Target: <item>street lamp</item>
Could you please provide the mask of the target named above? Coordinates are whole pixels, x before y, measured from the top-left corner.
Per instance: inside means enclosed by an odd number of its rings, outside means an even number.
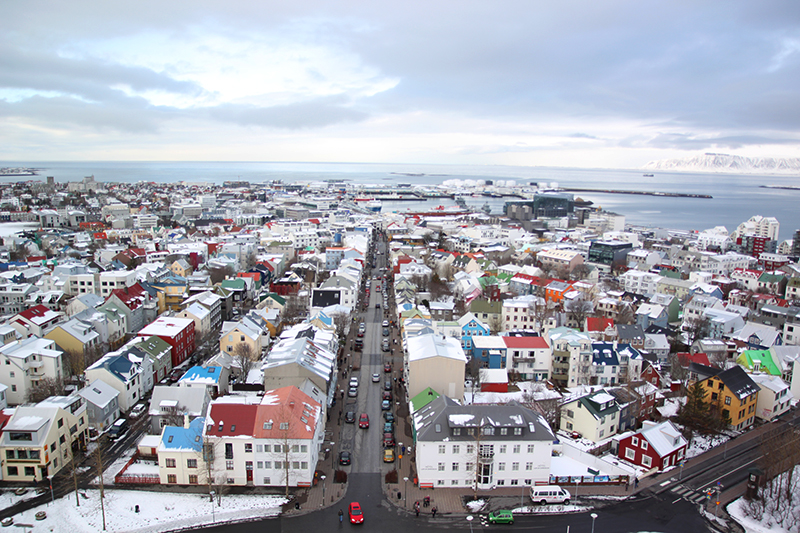
[[[468,515],[466,518],[470,526],[470,532],[473,533],[472,522],[474,518],[472,515]]]
[[[335,470],[335,457],[334,448],[335,442],[331,441],[331,449],[332,465],[332,469]]]
[[[52,480],[53,480],[53,475],[49,475],[46,477],[48,477],[50,488],[52,502],[54,503],[54,496]]]
[[[402,442],[398,442],[398,449],[400,453],[398,453],[398,470],[402,468],[402,462],[403,448],[403,444]]]
[[[209,494],[210,494],[211,499],[212,515],[212,522],[215,523],[215,516],[214,501],[215,491],[211,490]]]
[[[595,519],[599,516],[595,513],[591,513],[590,515],[592,519],[592,527],[591,532],[594,533]]]
[[[402,478],[404,479],[405,486],[404,487],[404,495],[405,493],[404,500],[404,508],[407,507],[407,483],[409,478],[407,477]]]
[[[323,506],[325,501],[325,483],[326,477],[323,473],[320,477],[322,481],[322,501],[320,505],[321,506]]]

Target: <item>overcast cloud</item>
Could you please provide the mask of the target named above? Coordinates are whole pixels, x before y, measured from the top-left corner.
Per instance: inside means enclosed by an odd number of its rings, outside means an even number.
[[[298,2],[250,1],[139,2],[39,1],[0,3],[0,160],[143,159],[352,161],[573,166],[578,167],[638,167],[653,159],[694,156],[707,150],[748,156],[800,157],[800,2],[795,1],[533,1],[313,1]]]

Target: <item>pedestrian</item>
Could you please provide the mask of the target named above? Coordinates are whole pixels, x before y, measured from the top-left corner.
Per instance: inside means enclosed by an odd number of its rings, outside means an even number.
[[[432,517],[435,518],[437,512],[437,508],[435,505],[432,509]]]
[[[420,511],[419,507],[415,507],[415,511],[416,517],[419,517]]]
[[[638,488],[638,484],[639,482],[638,477],[635,477],[634,484],[635,482],[635,488]]]

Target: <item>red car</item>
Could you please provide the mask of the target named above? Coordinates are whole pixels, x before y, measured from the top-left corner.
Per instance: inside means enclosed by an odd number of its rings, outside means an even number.
[[[361,428],[365,428],[365,429],[369,427],[369,419],[368,414],[364,413],[360,415],[359,422],[359,427]]]
[[[390,363],[385,363],[384,366],[384,372],[387,373],[388,373],[392,372],[392,367]]]
[[[349,514],[350,522],[354,524],[358,524],[363,523],[364,519],[362,511],[359,502],[351,502],[349,505]]]
[[[393,434],[389,432],[385,432],[383,435],[383,446],[386,447],[391,447],[395,446],[395,442]]]

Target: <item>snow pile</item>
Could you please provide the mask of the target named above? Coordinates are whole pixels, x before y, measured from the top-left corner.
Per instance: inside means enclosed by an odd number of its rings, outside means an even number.
[[[722,445],[732,438],[725,434],[711,435],[693,434],[690,444],[686,452],[686,458],[689,459],[700,455],[711,449]]]
[[[107,531],[146,533],[210,525],[215,521],[219,523],[228,521],[254,519],[279,515],[281,505],[287,501],[282,497],[259,495],[224,495],[218,505],[215,500],[214,515],[208,495],[112,490],[106,489],[104,503]],[[88,498],[80,497],[80,507],[76,506],[75,493],[50,503],[14,516],[14,523],[42,524],[42,529],[56,533],[93,533],[102,530],[103,523],[98,490],[89,490],[82,492]],[[34,514],[39,511],[45,511],[48,517],[42,522],[35,521]],[[139,513],[135,512],[135,505],[139,505]]]
[[[474,500],[467,503],[466,506],[471,512],[476,513],[480,511],[485,505],[486,501],[482,499]]]

